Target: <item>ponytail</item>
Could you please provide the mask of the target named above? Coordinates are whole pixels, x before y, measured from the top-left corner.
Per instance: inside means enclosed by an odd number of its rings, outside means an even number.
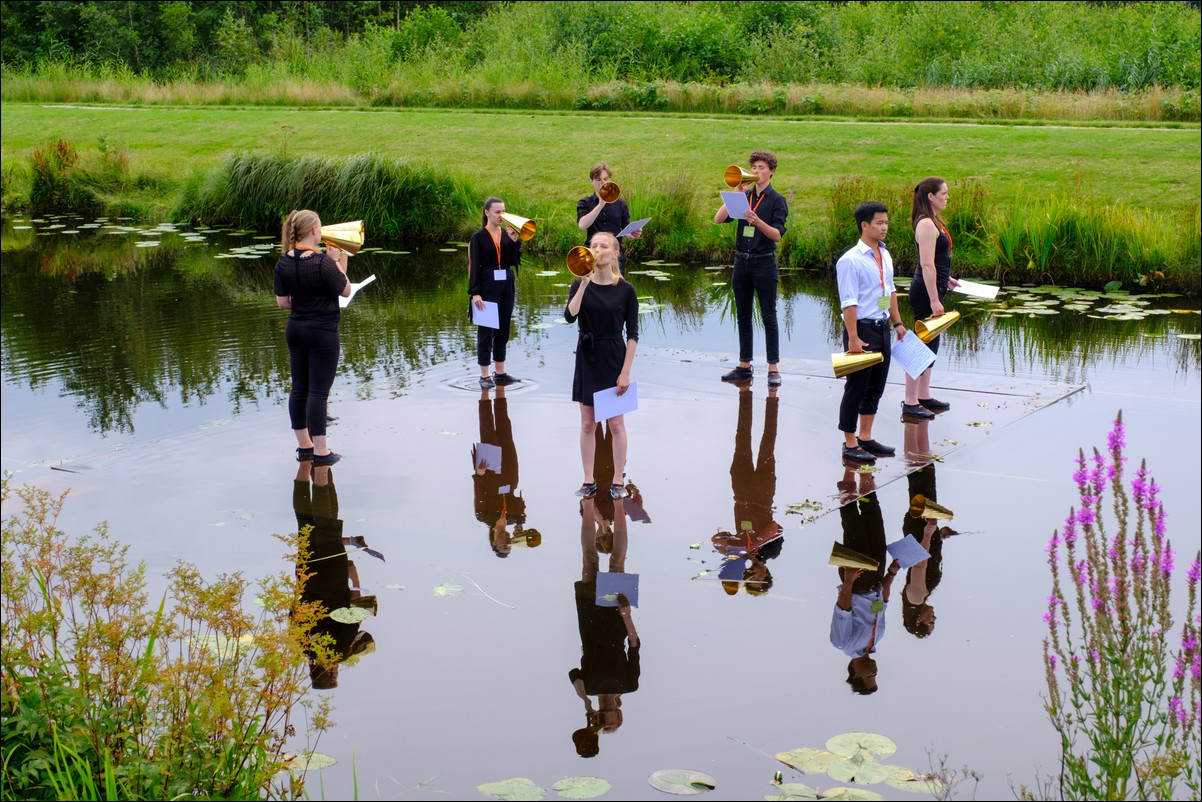
[[[320,224],[320,218],[315,212],[308,210],[294,210],[289,213],[282,227],[281,236],[281,249],[284,254],[294,249],[295,243],[307,235]]]
[[[939,227],[946,229],[946,225],[940,216],[933,210],[928,195],[938,193],[946,183],[942,178],[932,176],[923,179],[915,186],[912,203],[911,226],[913,231],[921,219],[925,217],[930,219]]]

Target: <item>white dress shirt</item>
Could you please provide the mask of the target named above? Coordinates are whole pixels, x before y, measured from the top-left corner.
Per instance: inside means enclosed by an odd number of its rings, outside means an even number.
[[[857,320],[888,318],[889,310],[878,308],[878,299],[883,296],[887,298],[896,291],[893,282],[893,266],[891,257],[882,241],[879,246],[883,263],[879,266],[869,245],[860,240],[839,259],[836,266],[838,288],[841,310],[854,305],[857,309]]]

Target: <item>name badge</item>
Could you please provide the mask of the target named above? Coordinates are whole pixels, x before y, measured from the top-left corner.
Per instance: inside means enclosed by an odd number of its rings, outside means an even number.
[[[753,237],[756,231],[753,225],[745,225],[742,229],[742,236],[747,237]]]
[[[888,310],[890,307],[890,297],[886,296],[880,296],[877,300],[877,306],[879,310]]]
[[[495,269],[494,272],[494,281],[503,281],[507,279],[507,271],[504,269]]]
[[[875,614],[882,612],[884,610],[885,606],[884,602],[880,600],[872,600],[870,607],[871,611]]]

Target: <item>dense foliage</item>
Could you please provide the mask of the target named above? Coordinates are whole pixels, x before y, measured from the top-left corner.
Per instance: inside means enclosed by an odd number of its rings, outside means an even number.
[[[1061,90],[1142,89],[1155,85],[1199,89],[1200,24],[1197,3],[917,2],[863,3],[793,2],[555,2],[251,2],[176,0],[161,2],[69,2],[58,0],[7,0],[0,5],[0,28],[5,69],[34,70],[62,61],[78,67],[114,66],[167,81],[276,76],[336,83],[389,103],[402,98],[393,84],[414,78],[538,83],[551,88],[570,83],[582,90],[607,81],[850,83],[896,87],[1018,87]]]

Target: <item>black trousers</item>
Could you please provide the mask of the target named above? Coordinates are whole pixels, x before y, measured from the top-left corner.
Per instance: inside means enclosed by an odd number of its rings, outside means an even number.
[[[776,302],[779,275],[775,256],[771,254],[754,257],[735,255],[731,286],[734,293],[739,340],[739,359],[743,362],[751,362],[753,354],[753,320],[754,300],[758,296],[765,331],[766,347],[766,360],[769,365],[779,363],[779,335]]]
[[[477,361],[479,366],[488,366],[492,361],[501,362],[506,361],[507,346],[511,333],[511,325],[515,302],[515,295],[513,271],[509,269],[510,276],[501,289],[498,298],[487,297],[483,300],[498,302],[499,326],[498,330],[482,326],[477,326]]]
[[[288,406],[292,430],[308,429],[310,437],[326,435],[328,397],[336,372],[340,351],[338,320],[297,320],[290,318],[286,326],[286,342],[289,349],[292,385]]]
[[[873,366],[847,375],[844,393],[839,412],[839,430],[848,433],[857,432],[858,415],[875,415],[886,384],[891,360],[891,325],[887,318],[879,320],[857,320],[857,333],[866,350],[883,352],[885,360]],[[848,349],[849,339],[846,330],[843,335],[843,349]]]

